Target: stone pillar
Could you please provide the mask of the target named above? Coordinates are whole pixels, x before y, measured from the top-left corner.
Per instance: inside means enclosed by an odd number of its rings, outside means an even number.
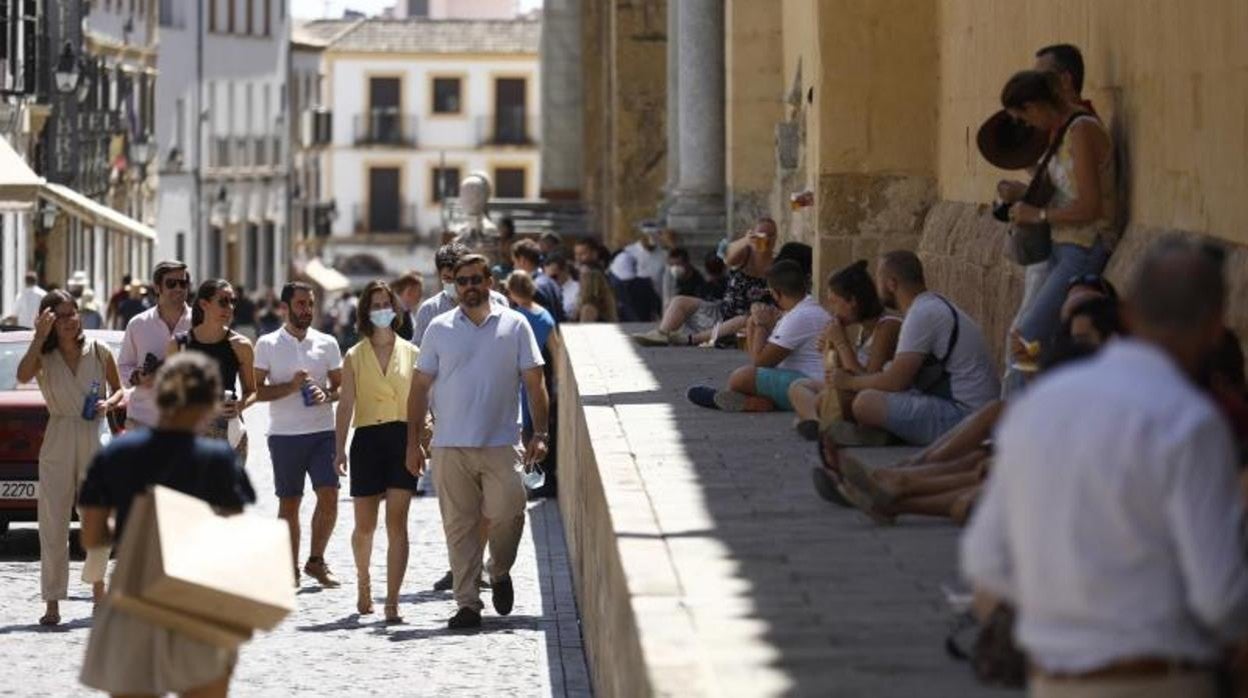
[[[679,113],[679,42],[677,38],[679,31],[679,2],[669,1],[667,7],[666,42],[667,108],[666,132],[667,136],[666,163],[667,167],[667,177],[664,187],[665,197],[664,208],[671,205],[679,180],[679,136],[680,132]]]
[[[724,187],[725,183],[724,20],[724,0],[679,0],[678,7],[678,70],[679,174],[674,203],[668,214],[668,224],[682,234],[686,246],[701,249],[714,246],[725,233]]]
[[[579,199],[582,173],[583,129],[583,111],[581,25],[580,0],[544,0],[540,54],[542,75],[541,86],[541,156],[540,197],[552,199]]]

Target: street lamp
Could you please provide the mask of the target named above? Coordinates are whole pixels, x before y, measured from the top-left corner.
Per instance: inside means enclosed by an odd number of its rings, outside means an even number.
[[[152,152],[152,144],[149,135],[144,133],[137,137],[132,146],[132,154],[136,162],[141,166],[145,166],[150,163]]]
[[[55,206],[49,202],[46,201],[40,213],[40,220],[43,230],[48,231],[52,230],[54,226],[59,212]]]
[[[55,71],[55,79],[58,91],[65,93],[72,93],[77,86],[80,76],[80,72],[77,59],[74,54],[71,42],[66,41],[59,56]]]

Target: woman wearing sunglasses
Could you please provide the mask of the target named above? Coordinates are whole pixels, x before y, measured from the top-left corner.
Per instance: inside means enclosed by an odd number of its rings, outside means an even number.
[[[336,418],[336,464],[339,475],[346,475],[350,466],[350,493],[354,503],[355,523],[351,541],[357,572],[357,611],[362,615],[373,613],[370,570],[373,543],[381,502],[386,503],[387,571],[384,616],[387,623],[401,623],[398,604],[399,593],[408,563],[409,545],[407,522],[411,498],[418,485],[417,475],[405,467],[408,432],[408,395],[418,354],[417,346],[399,337],[398,297],[384,281],[371,281],[361,292],[356,324],[360,339],[344,356],[339,403]],[[348,451],[348,434],[353,425],[354,431]]]
[[[192,303],[191,328],[188,332],[174,336],[167,348],[167,355],[171,356],[182,350],[193,350],[208,356],[216,363],[220,372],[224,391],[221,413],[211,422],[205,436],[227,440],[238,454],[242,465],[246,462],[248,439],[242,424],[242,412],[256,401],[256,386],[254,372],[254,348],[250,340],[241,334],[230,329],[238,297],[229,282],[223,279],[209,279],[200,285]]]

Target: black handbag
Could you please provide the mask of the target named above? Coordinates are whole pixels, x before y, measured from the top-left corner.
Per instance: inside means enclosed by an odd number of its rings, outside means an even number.
[[[1052,250],[1051,229],[1047,221],[1036,223],[1011,223],[1007,233],[1006,256],[1019,265],[1026,266],[1043,262],[1049,259]],[[1038,164],[1036,171],[1020,202],[1042,209],[1051,201],[1056,189],[1048,173],[1048,164],[1061,146],[1068,130],[1075,120],[1088,113],[1078,112],[1071,116],[1058,132],[1054,140]]]

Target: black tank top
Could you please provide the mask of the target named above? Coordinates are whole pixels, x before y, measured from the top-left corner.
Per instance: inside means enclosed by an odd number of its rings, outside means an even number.
[[[235,391],[240,364],[230,342],[235,333],[231,330],[223,340],[213,343],[203,343],[198,341],[192,332],[179,336],[178,343],[184,348],[198,351],[212,358],[218,365],[222,378],[224,390]]]

